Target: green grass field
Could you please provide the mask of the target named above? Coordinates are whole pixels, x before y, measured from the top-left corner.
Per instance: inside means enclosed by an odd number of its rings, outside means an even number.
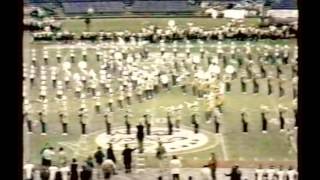
[[[224,145],[220,143],[214,148],[200,152],[193,152],[181,155],[183,158],[183,164],[187,167],[198,167],[207,161],[210,152],[216,152],[220,161],[248,161],[245,166],[251,166],[255,164],[254,162],[266,162],[272,159],[276,162],[290,161],[290,163],[295,163],[297,154],[293,149],[287,139],[287,137],[279,132],[279,125],[274,124],[270,124],[268,135],[260,133],[260,119],[259,108],[261,104],[268,105],[271,109],[271,116],[276,117],[277,107],[279,103],[291,107],[292,97],[291,90],[291,85],[287,84],[288,93],[285,98],[279,99],[276,95],[266,96],[266,80],[259,80],[261,82],[261,93],[256,96],[252,95],[251,90],[251,83],[249,83],[249,94],[241,94],[239,79],[235,79],[232,83],[232,91],[225,96],[224,115],[222,126]],[[48,114],[49,132],[47,136],[40,136],[40,128],[38,123],[34,135],[26,135],[24,139],[25,143],[25,157],[36,163],[40,163],[40,157],[39,152],[43,145],[47,142],[57,147],[67,143],[76,144],[81,141],[80,132],[80,126],[76,117],[79,106],[80,100],[74,97],[71,91],[65,92],[69,98],[70,135],[66,136],[61,136],[61,129],[57,114],[58,105],[54,102],[55,91],[49,86],[49,112]],[[163,117],[165,114],[164,110],[158,107],[177,105],[186,101],[191,102],[197,100],[191,93],[191,89],[188,89],[189,93],[185,96],[181,93],[180,89],[176,87],[170,92],[161,92],[155,99],[144,102],[140,104],[135,101],[131,108],[134,113],[132,120],[132,124],[138,121],[145,109],[150,109],[155,117]],[[152,19],[142,19],[96,19],[92,21],[92,31],[107,30],[114,31],[123,30],[127,28],[131,31],[138,31],[143,26],[151,24],[156,24],[160,26],[165,26],[170,18]],[[96,146],[94,139],[99,132],[103,132],[105,127],[102,114],[95,114],[90,122],[89,129],[89,135],[85,150],[79,150],[80,156],[77,157],[81,159],[95,152]],[[189,22],[209,28],[215,26],[225,23],[225,20],[173,18],[176,20],[177,24],[182,26]],[[31,42],[27,33],[24,40],[24,62],[30,63],[30,49],[35,48],[40,53],[43,46],[49,46],[54,44],[37,43]],[[241,132],[240,111],[243,107],[249,108],[250,133],[246,135]],[[84,25],[83,20],[67,20],[63,22],[63,28],[69,30],[79,33],[84,30]],[[200,112],[202,120],[200,122],[200,128],[212,132],[214,126],[205,122],[203,112],[205,108],[204,104],[200,102]],[[293,40],[282,40],[278,41],[258,41],[256,45],[269,44],[289,44],[291,47],[297,43]],[[122,126],[124,121],[121,113],[117,108],[112,126]],[[95,54],[88,49],[89,67],[96,69],[99,67],[97,62],[89,59],[95,59]],[[30,91],[30,101],[38,99],[39,88],[35,88]],[[183,124],[190,127],[190,113],[185,110]],[[155,166],[154,155],[150,155],[147,159],[148,166]],[[56,64],[54,51],[49,50],[49,54],[52,58],[52,65]],[[157,49],[159,45],[151,45],[150,49],[151,53]],[[74,156],[74,151],[66,147],[67,152],[70,156]],[[285,75],[290,76],[289,67],[284,67]],[[107,103],[107,97],[102,97],[102,105]],[[211,140],[213,143],[219,139],[215,134]],[[251,18],[248,23],[255,24],[257,20]],[[39,107],[39,103],[34,101],[32,105],[36,108]],[[76,53],[76,59],[80,59],[81,53]],[[62,57],[66,56],[66,51],[62,49]],[[88,103],[93,105],[94,101],[89,98]],[[200,49],[195,43],[194,51]],[[213,43],[207,43],[205,47],[210,47]],[[223,146],[225,146],[227,157],[223,150]],[[79,71],[76,66],[73,71]],[[41,56],[37,54],[39,60]],[[198,160],[193,160],[195,156]],[[287,116],[292,117],[291,113]]]
[[[177,26],[183,28],[188,27],[187,23],[192,22],[196,26],[202,27],[206,29],[210,29],[219,26],[224,25],[230,20],[222,19],[200,18],[123,18],[115,19],[111,18],[109,19],[92,19],[91,22],[90,30],[95,32],[100,30],[105,31],[119,31],[128,30],[132,32],[136,32],[140,31],[142,27],[146,27],[150,25],[155,25],[161,28],[167,27],[169,20],[175,20]],[[67,19],[62,24],[62,28],[71,32],[80,33],[86,30],[85,26],[84,19]],[[245,24],[249,26],[257,26],[259,19],[253,18],[245,20]]]

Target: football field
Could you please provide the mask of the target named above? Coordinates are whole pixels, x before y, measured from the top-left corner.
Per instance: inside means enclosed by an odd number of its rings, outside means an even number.
[[[278,87],[272,95],[268,96],[266,79],[258,79],[261,89],[259,95],[252,95],[252,83],[248,83],[248,93],[244,94],[240,92],[240,82],[239,77],[231,81],[232,87],[231,92],[225,94],[221,134],[214,134],[214,122],[206,122],[204,114],[206,107],[204,100],[192,95],[191,88],[187,89],[188,93],[184,95],[178,86],[168,91],[161,90],[152,100],[144,100],[141,104],[134,98],[130,108],[132,112],[130,119],[133,129],[146,110],[150,111],[152,116],[152,128],[161,130],[167,126],[164,120],[166,113],[166,107],[183,105],[183,117],[181,135],[184,139],[180,140],[180,136],[170,142],[174,146],[181,141],[182,147],[174,147],[182,149],[177,151],[173,149],[172,154],[179,154],[185,167],[199,167],[207,162],[211,152],[215,152],[221,164],[227,165],[235,161],[247,167],[256,167],[257,163],[290,164],[296,164],[297,151],[295,141],[290,141],[286,133],[279,131],[278,112],[278,105],[281,104],[291,109],[292,105],[292,90],[291,83],[285,83],[286,95],[282,98],[278,98]],[[46,142],[57,148],[63,146],[70,157],[75,157],[83,159],[93,154],[100,142],[99,137],[105,133],[105,125],[103,113],[94,113],[94,100],[91,96],[87,96],[87,106],[90,112],[88,131],[88,137],[81,136],[80,125],[77,115],[80,104],[80,100],[74,96],[74,92],[70,89],[65,89],[65,94],[68,98],[69,129],[70,133],[66,136],[61,136],[61,125],[58,119],[58,104],[55,100],[56,91],[52,86],[48,86],[48,134],[44,136],[40,135],[40,124],[37,119],[36,113],[41,107],[38,101],[39,91],[39,80],[32,89],[27,81],[27,86],[29,92],[28,97],[34,109],[35,129],[32,135],[24,133],[25,157],[35,163],[40,163],[40,151]],[[158,25],[162,27],[166,26],[169,18],[149,18],[125,19],[93,19],[91,25],[91,31],[122,31],[127,29],[131,32],[135,32],[148,25]],[[49,65],[60,66],[55,59],[57,47],[61,46],[62,62],[69,61],[68,53],[71,45],[58,42],[32,42],[30,34],[24,33],[24,63],[31,64],[31,49],[36,49],[38,62],[43,65],[42,54],[43,47],[48,48],[49,58]],[[200,144],[203,137],[190,135],[189,131],[194,131],[191,122],[191,113],[186,104],[195,102],[199,103],[200,127],[200,133],[207,138],[198,146],[190,142],[198,138]],[[218,26],[228,22],[224,20],[218,20],[195,18],[173,18],[178,26],[185,27],[187,22],[207,28]],[[270,106],[270,117],[269,130],[266,135],[261,132],[260,105]],[[115,106],[114,118],[111,123],[114,131],[121,133],[124,126],[124,111]],[[63,21],[63,29],[78,33],[84,31],[85,27],[83,20],[69,20]],[[252,47],[278,44],[282,45],[287,44],[292,49],[296,44],[295,40],[264,40],[256,42],[251,42]],[[89,47],[96,45],[88,41],[88,67],[99,72],[100,62],[96,61],[95,49]],[[242,133],[240,114],[242,108],[247,108],[249,125],[249,134]],[[148,44],[150,51],[150,56],[155,58],[159,56],[159,44]],[[155,154],[151,152],[146,157],[146,164],[151,167],[156,167]],[[283,66],[284,77],[291,82],[291,67]],[[217,42],[206,42],[203,46],[209,52],[216,46]],[[199,56],[199,43],[193,42],[192,55]],[[109,99],[107,95],[101,94],[101,104],[104,109]],[[78,62],[81,58],[81,48],[76,48],[75,58]],[[115,133],[111,138],[115,138],[113,142],[117,143],[124,140]],[[245,24],[256,25],[259,20],[250,18]],[[290,110],[285,116],[293,123],[293,114]],[[178,43],[178,52],[183,52],[184,43]],[[141,66],[151,65],[153,58],[146,62],[141,62]],[[76,63],[71,69],[74,73],[80,71]],[[116,151],[117,158],[121,159],[121,151]],[[230,46],[231,40],[221,43]],[[233,42],[237,45],[242,45],[246,42]],[[136,146],[132,139],[130,142],[132,147]],[[150,142],[157,141],[152,135]],[[276,71],[270,67],[269,71]],[[77,47],[76,41],[73,46]]]

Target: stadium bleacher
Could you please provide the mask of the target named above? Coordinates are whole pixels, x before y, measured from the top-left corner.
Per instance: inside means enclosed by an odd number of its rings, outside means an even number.
[[[86,13],[89,8],[93,8],[96,13],[113,12],[121,12],[125,11],[123,2],[121,1],[107,1],[103,2],[79,2],[75,3],[75,2],[62,3],[63,8],[65,13],[70,14],[75,14]]]
[[[272,5],[272,9],[297,9],[297,0],[281,0],[279,1],[281,2],[275,3]]]
[[[134,12],[188,12],[197,10],[197,6],[189,5],[187,1],[180,1],[174,0],[176,1],[171,0],[168,0],[164,1],[136,1],[132,6],[131,11]]]

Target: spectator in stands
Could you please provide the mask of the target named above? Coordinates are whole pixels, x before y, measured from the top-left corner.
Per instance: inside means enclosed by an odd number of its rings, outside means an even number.
[[[111,174],[115,172],[116,167],[114,162],[112,161],[114,160],[108,159],[107,159],[103,161],[102,166],[102,170],[104,175],[104,179],[107,180],[109,180],[111,176]]]
[[[30,163],[26,163],[28,164],[25,164],[23,168],[25,173],[26,180],[33,180],[34,178],[34,172],[35,168],[34,170],[34,165]]]
[[[230,180],[241,180],[242,173],[241,172],[239,169],[239,166],[238,165],[234,165],[232,168],[230,173],[229,174],[225,174],[226,176],[230,176]]]
[[[131,171],[132,156],[132,152],[138,148],[132,148],[134,149],[129,148],[128,144],[125,144],[125,148],[122,153],[123,158],[123,162],[125,166],[125,173],[130,173]]]
[[[211,173],[212,180],[216,180],[216,175],[217,161],[215,153],[211,153],[211,155],[208,165],[209,169],[210,167]]]
[[[173,155],[172,160],[170,162],[170,167],[173,180],[179,180],[180,178],[180,169],[182,166],[181,162],[177,157],[176,155]]]
[[[73,157],[72,161],[70,169],[71,169],[71,175],[70,180],[78,180],[78,164],[76,159],[74,158]]]
[[[209,165],[204,165],[201,169],[201,176],[202,180],[212,180],[211,173],[211,169],[207,166]]]

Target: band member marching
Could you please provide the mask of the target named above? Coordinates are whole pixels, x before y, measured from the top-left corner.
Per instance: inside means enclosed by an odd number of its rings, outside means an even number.
[[[42,111],[41,110],[38,114],[40,123],[41,125],[41,135],[46,135],[47,131],[46,117],[46,113]]]
[[[248,128],[249,124],[246,118],[247,118],[247,113],[244,109],[241,111],[241,115],[242,129],[243,134],[244,133],[248,133]]]
[[[61,111],[59,113],[59,119],[61,123],[62,127],[62,135],[67,135],[68,133],[68,120],[67,111],[65,110]]]
[[[111,121],[113,117],[113,113],[111,111],[107,111],[104,115],[104,117],[106,128],[106,132],[109,136],[111,133],[111,122],[109,121]]]
[[[79,111],[78,118],[79,116],[79,120],[81,127],[81,133],[82,135],[86,135],[87,131],[86,132],[86,127],[88,119],[87,110],[83,104]]]
[[[266,106],[261,106],[261,118],[262,126],[261,130],[262,128],[262,133],[265,133],[263,134],[267,133],[268,129],[268,120],[266,114],[267,116],[268,107]]]
[[[284,132],[285,128],[285,120],[284,113],[286,112],[286,108],[281,105],[279,105],[279,116],[280,128],[280,132]]]

